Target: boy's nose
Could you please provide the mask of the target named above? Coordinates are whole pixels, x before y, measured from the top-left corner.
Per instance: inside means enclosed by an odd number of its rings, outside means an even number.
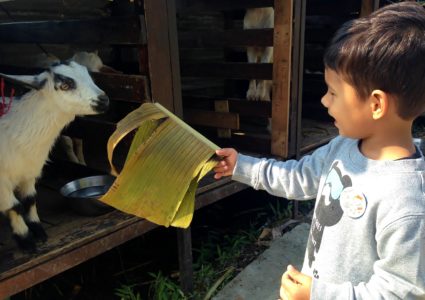
[[[328,108],[328,101],[326,99],[326,95],[321,98],[321,102],[324,107]]]

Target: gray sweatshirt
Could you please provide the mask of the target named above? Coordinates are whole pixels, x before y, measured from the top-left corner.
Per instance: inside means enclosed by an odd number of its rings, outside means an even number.
[[[265,190],[271,194],[291,199],[305,200],[317,198],[302,272],[313,277],[311,299],[425,299],[425,165],[424,158],[398,160],[394,161],[374,161],[363,156],[358,148],[358,140],[337,137],[328,144],[318,149],[311,155],[305,156],[300,161],[290,160],[285,162],[255,158],[239,154],[234,173],[232,178],[255,188]]]

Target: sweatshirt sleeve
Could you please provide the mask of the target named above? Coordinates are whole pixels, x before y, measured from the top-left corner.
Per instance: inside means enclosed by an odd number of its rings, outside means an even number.
[[[332,146],[329,144],[318,149],[310,155],[305,156],[300,160],[279,161],[272,159],[261,159],[239,154],[232,178],[233,179],[251,186],[255,189],[259,189],[264,190],[271,194],[289,199],[297,199],[299,200],[315,198],[317,193],[321,174],[326,159]]]
[[[389,225],[377,236],[379,260],[375,262],[373,267],[374,273],[368,282],[363,282],[355,286],[350,283],[337,284],[324,282],[319,279],[314,279],[312,284],[311,299],[337,299],[346,300],[386,299],[390,300],[395,299],[411,300],[416,299],[425,299],[425,215],[419,213],[418,215],[405,217],[396,221]]]

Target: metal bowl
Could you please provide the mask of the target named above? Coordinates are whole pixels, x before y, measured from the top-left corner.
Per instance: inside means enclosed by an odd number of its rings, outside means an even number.
[[[108,175],[99,175],[97,176],[93,176],[81,178],[70,182],[66,184],[60,189],[60,193],[67,199],[70,206],[73,210],[79,214],[87,216],[96,216],[101,215],[113,210],[113,207],[109,206],[98,200],[98,198],[106,193],[115,180],[115,177]]]

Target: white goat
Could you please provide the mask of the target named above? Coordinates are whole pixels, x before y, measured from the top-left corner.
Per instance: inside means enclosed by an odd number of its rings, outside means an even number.
[[[105,93],[95,85],[86,68],[74,62],[53,65],[49,70],[34,76],[20,76],[0,74],[4,79],[23,83],[26,87],[33,86],[31,90],[18,99],[13,99],[11,110],[0,118],[0,211],[8,217],[15,239],[22,248],[29,250],[35,250],[35,239],[45,240],[47,236],[41,224],[36,210],[35,197],[36,192],[35,185],[36,180],[40,175],[51,148],[63,128],[74,119],[76,115],[87,115],[105,112],[109,105],[109,100]]]
[[[247,9],[244,19],[243,26],[244,29],[249,29],[274,28],[274,10],[271,6],[265,8],[259,8]],[[271,99],[270,95],[272,84],[272,80],[250,80],[249,87],[246,96],[248,100],[255,100],[270,101]],[[253,63],[269,63],[273,62],[273,47],[247,47],[247,54],[248,62]]]

